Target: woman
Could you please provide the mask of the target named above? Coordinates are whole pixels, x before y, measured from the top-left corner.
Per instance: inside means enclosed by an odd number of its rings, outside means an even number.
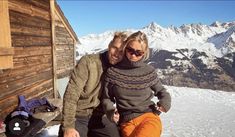
[[[148,65],[144,62],[148,59],[149,53],[148,43],[146,35],[139,31],[129,36],[126,42],[125,53],[122,61],[115,66],[108,69],[105,80],[103,102],[103,106],[106,113],[110,120],[116,122],[119,120],[120,127],[121,129],[122,137],[159,137],[161,133],[162,129],[161,121],[159,117],[155,112],[166,112],[170,109],[171,103],[171,98],[169,93],[165,89],[157,77],[155,70],[152,66]],[[159,100],[156,106],[152,100],[153,96],[157,96]],[[116,113],[116,109],[118,110],[119,115]],[[115,102],[117,109],[114,107]],[[118,118],[120,113],[120,119]]]

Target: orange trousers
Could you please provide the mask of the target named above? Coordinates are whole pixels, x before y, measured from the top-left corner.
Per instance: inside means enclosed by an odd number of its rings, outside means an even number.
[[[159,116],[154,114],[150,112],[151,113],[146,113],[127,122],[123,123],[120,125],[122,137],[160,137],[162,130],[162,124]]]

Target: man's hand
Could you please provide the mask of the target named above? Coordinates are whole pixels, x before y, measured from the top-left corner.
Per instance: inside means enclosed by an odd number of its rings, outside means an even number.
[[[64,137],[80,137],[80,136],[76,129],[72,128],[67,128],[69,129],[65,129],[64,133]]]

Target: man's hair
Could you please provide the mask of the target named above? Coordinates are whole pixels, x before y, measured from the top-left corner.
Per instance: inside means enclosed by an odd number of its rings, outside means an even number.
[[[126,31],[118,32],[120,31],[114,33],[114,37],[113,38],[109,44],[110,47],[116,39],[120,39],[123,43],[123,45],[126,40],[127,40],[128,34]]]

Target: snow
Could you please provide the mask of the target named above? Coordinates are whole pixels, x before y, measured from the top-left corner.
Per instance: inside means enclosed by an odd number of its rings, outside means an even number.
[[[127,31],[131,33],[138,31],[142,31],[147,35],[149,43],[149,47],[153,49],[154,51],[163,49],[170,51],[174,51],[177,49],[188,49],[190,50],[197,49],[197,51],[204,51],[208,54],[215,55],[213,56],[220,57],[231,52],[235,51],[235,47],[226,47],[227,44],[225,44],[230,38],[234,43],[234,34],[235,22],[231,22],[220,24],[222,23],[216,22],[211,26],[200,24],[186,24],[179,27],[175,27],[173,26],[165,28],[161,26],[154,22],[151,23],[151,24],[141,29],[137,29],[119,30],[120,31]],[[101,34],[91,34],[80,38],[81,44],[77,46],[77,51],[82,55],[90,53],[96,53],[107,49],[109,43],[112,38],[114,31],[107,31]]]
[[[60,97],[63,98],[65,90],[66,90],[67,85],[69,81],[69,77],[64,77],[66,78],[57,79],[57,87]]]
[[[169,112],[160,115],[162,121],[163,127],[163,131],[161,137],[235,137],[235,132],[234,128],[235,126],[235,92],[230,92],[218,91],[207,89],[202,89],[182,87],[165,86],[172,97],[172,106]],[[40,137],[56,137],[59,129],[59,125],[55,125],[47,128],[42,132]],[[154,99],[155,101],[158,99]]]
[[[235,132],[234,128],[235,126],[235,118],[234,120],[235,112],[235,92],[229,92],[217,91],[206,89],[200,89],[181,87],[182,88],[174,87],[169,87],[168,85],[167,89],[171,93],[172,97],[172,106],[171,110],[167,113],[161,115],[162,120],[164,129],[163,132],[162,137],[235,137]]]

